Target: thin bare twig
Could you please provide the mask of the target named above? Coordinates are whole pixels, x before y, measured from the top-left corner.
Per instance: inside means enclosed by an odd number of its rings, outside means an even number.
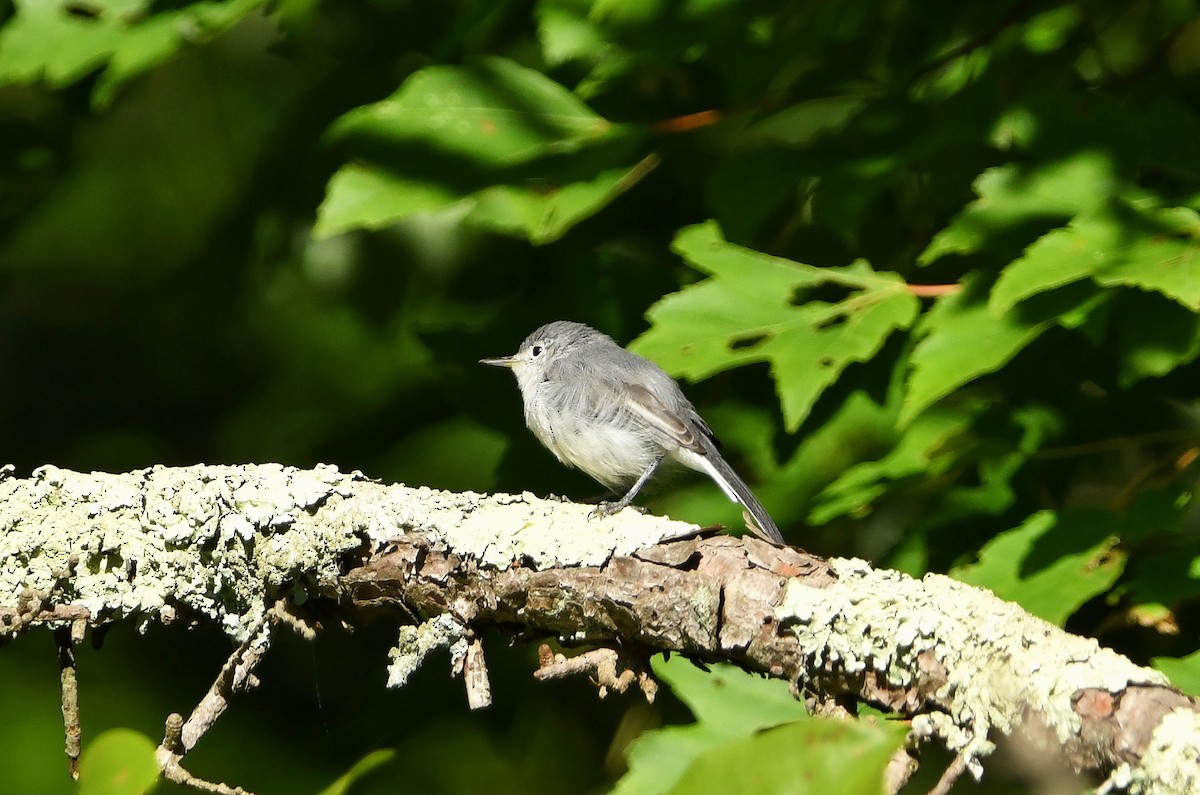
[[[252,672],[264,655],[269,644],[270,624],[285,623],[295,627],[297,621],[281,604],[277,604],[256,621],[242,642],[229,656],[210,688],[185,722],[177,713],[168,717],[163,741],[156,753],[160,768],[167,779],[191,788],[220,795],[253,795],[244,789],[198,778],[182,767],[181,759],[215,723],[228,707],[233,693],[257,685]]]
[[[544,644],[539,648],[539,668],[534,673],[535,678],[542,680],[564,677],[584,673],[594,673],[594,682],[598,687],[599,697],[605,697],[610,689],[622,694],[636,681],[648,703],[653,703],[658,687],[657,683],[643,666],[633,663],[613,649],[599,648],[569,658],[562,654],[553,654],[548,645]],[[618,663],[624,668],[618,674]]]
[[[918,761],[909,749],[902,747],[894,753],[885,769],[885,790],[891,795],[898,794],[911,778],[918,768]]]
[[[947,795],[959,777],[967,770],[968,764],[968,757],[964,754],[959,754],[955,758],[942,774],[937,783],[929,792],[929,795]]]
[[[81,749],[81,731],[78,702],[78,682],[73,640],[74,621],[71,627],[59,627],[54,632],[60,668],[61,706],[64,726],[65,750],[67,756],[69,776],[74,780],[79,780],[79,760]]]

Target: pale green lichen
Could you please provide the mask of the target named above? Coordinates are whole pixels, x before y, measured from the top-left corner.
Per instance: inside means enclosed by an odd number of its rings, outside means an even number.
[[[1200,735],[1200,713],[1192,709],[1178,709],[1166,715],[1156,728],[1138,767],[1128,770],[1127,790],[1136,795],[1164,795],[1168,793],[1200,793],[1200,748],[1194,739]]]
[[[362,542],[350,527],[321,526],[310,521],[309,510],[326,501],[347,494],[361,476],[344,474],[329,466],[306,472],[276,465],[235,467],[155,468],[126,474],[76,473],[49,466],[38,469],[32,479],[0,481],[0,605],[14,606],[21,593],[38,593],[47,601],[85,607],[94,618],[134,617],[143,628],[150,619],[173,616],[178,605],[211,619],[237,638],[263,612],[276,589],[299,570],[316,579],[336,577],[338,557]]]
[[[913,721],[914,735],[940,737],[951,750],[965,755],[976,775],[980,770],[977,758],[992,751],[988,731],[1012,732],[1032,710],[1063,742],[1076,734],[1081,723],[1070,702],[1073,695],[1085,687],[1117,692],[1132,684],[1167,684],[1163,674],[1135,665],[1090,639],[1071,635],[983,591],[934,574],[919,581],[894,571],[874,569],[863,561],[835,559],[830,562],[839,579],[827,588],[810,588],[798,580],[790,580],[775,617],[796,636],[811,668],[834,664],[852,674],[872,669],[895,688],[908,688],[923,679],[919,663],[921,652],[931,652],[947,671],[947,680],[936,695],[950,710],[919,715]]]
[[[416,489],[418,499],[407,501],[393,518],[403,525],[431,533],[459,553],[471,556],[487,566],[503,569],[519,562],[541,568],[559,565],[601,565],[614,555],[627,555],[668,537],[694,529],[693,525],[653,516],[645,516],[630,508],[608,517],[589,518],[594,506],[540,499],[528,493],[518,495],[498,494],[487,497],[469,492],[455,493]]]
[[[451,671],[459,669],[467,651],[466,628],[448,613],[444,613],[418,625],[405,625],[400,628],[397,645],[388,652],[391,662],[388,667],[387,687],[400,687],[405,685],[413,673],[419,669],[430,653],[442,648],[449,648],[451,653]]]
[[[302,596],[309,586],[333,585],[341,557],[366,543],[377,549],[407,531],[418,531],[443,542],[456,554],[492,567],[597,564],[690,529],[690,525],[627,511],[611,517],[590,519],[590,506],[538,499],[530,495],[481,495],[381,484],[325,466],[304,470],[271,465],[162,467],[122,474],[77,473],[50,466],[40,468],[30,480],[0,478],[0,607],[14,608],[22,593],[37,593],[50,602],[84,607],[97,619],[135,618],[143,629],[150,620],[175,616],[178,606],[207,617],[238,638],[278,595]],[[71,560],[77,561],[73,573],[65,574]]]

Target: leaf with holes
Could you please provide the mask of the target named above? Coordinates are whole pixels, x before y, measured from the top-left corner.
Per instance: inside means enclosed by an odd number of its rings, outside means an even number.
[[[662,299],[646,313],[653,327],[633,344],[633,350],[658,362],[671,374],[697,380],[746,363],[769,362],[789,432],[798,428],[821,393],[852,363],[867,360],[877,352],[891,332],[911,326],[920,307],[898,275],[874,272],[864,260],[845,267],[817,267],[774,257],[726,242],[713,221],[683,230],[677,237],[673,249],[710,278]],[[838,293],[835,300],[810,299],[813,290]]]
[[[19,0],[0,30],[0,84],[26,84],[41,80],[56,89],[79,81],[99,69],[92,96],[96,108],[108,108],[120,87],[132,79],[169,59],[185,46],[200,44],[226,31],[263,4],[263,0],[231,0],[227,2],[194,2],[177,9],[160,10],[148,0],[113,0],[92,4],[51,3],[38,0]]]

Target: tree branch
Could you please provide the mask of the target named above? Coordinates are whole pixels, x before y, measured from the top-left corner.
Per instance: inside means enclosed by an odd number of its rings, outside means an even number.
[[[476,704],[486,702],[489,689],[477,630],[490,625],[527,636],[552,636],[613,649],[587,660],[607,688],[631,681],[616,665],[636,671],[651,652],[674,651],[705,661],[725,660],[792,683],[794,691],[841,704],[868,703],[911,719],[914,739],[939,742],[962,758],[962,766],[978,775],[994,734],[1026,730],[1058,745],[1077,769],[1108,776],[1111,785],[1148,793],[1200,790],[1200,712],[1195,701],[1173,690],[1162,675],[1027,614],[989,593],[934,574],[918,580],[855,560],[826,560],[749,538],[678,538],[696,530],[689,525],[627,511],[598,521],[586,518],[590,507],[520,495],[481,496],[384,485],[328,467],[306,472],[269,465],[148,470],[120,475],[80,474],[44,467],[32,479],[0,481],[0,596],[0,635],[81,619],[94,626],[117,620],[171,620],[181,613],[215,622],[243,644],[257,636],[270,604],[299,588],[320,606],[353,621],[357,612],[387,610],[407,626],[393,654],[393,681],[401,682],[432,648],[449,646]],[[73,555],[79,563],[65,580],[60,576]]]

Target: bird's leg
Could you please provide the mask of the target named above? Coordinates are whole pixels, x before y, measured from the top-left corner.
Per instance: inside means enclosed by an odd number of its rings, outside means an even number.
[[[652,462],[638,478],[625,495],[616,501],[603,501],[597,504],[596,508],[590,513],[588,517],[604,517],[618,512],[629,506],[632,501],[646,483],[654,474],[666,456],[665,452]]]

